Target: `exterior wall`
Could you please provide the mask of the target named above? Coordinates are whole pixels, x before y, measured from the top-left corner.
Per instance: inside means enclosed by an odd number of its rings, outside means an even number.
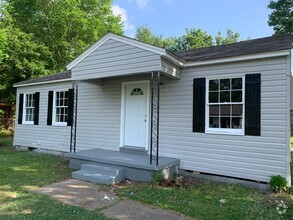
[[[161,71],[165,73],[167,73],[167,75],[172,76],[172,77],[180,79],[181,75],[181,69],[177,66],[175,65],[163,58],[161,58]]]
[[[160,55],[123,43],[111,39],[106,42],[99,48],[83,60],[72,69],[72,80],[88,79],[101,78],[106,77],[128,75],[160,70]]]
[[[166,78],[163,79],[163,85],[161,88],[160,121],[160,155],[166,156],[175,157],[180,159],[180,168],[189,170],[262,181],[269,181],[270,176],[278,174],[288,177],[289,164],[288,160],[289,156],[288,135],[289,109],[290,105],[287,101],[289,94],[287,90],[289,80],[287,76],[288,64],[286,57],[253,61],[197,67],[182,69],[181,80],[173,80]],[[193,79],[196,77],[216,77],[235,76],[250,73],[261,73],[262,80],[261,85],[261,137],[217,134],[196,133],[192,133],[193,86]]]
[[[77,137],[76,150],[78,151],[97,148],[112,150],[119,150],[120,138],[121,107],[121,98],[122,82],[136,81],[141,80],[150,80],[150,74],[148,75],[144,74],[139,76],[116,77],[104,79],[103,82],[90,80],[88,81],[80,81],[78,87],[77,131]]]
[[[15,128],[14,141],[14,146],[19,146],[34,147],[42,149],[46,149],[67,152],[69,152],[70,148],[70,137],[71,131],[70,126],[47,126],[47,117],[48,95],[48,91],[53,90],[67,90],[72,88],[72,82],[61,82],[59,83],[55,83],[45,84],[37,86],[20,87],[17,89],[16,112]],[[39,125],[18,124],[19,96],[20,93],[34,93],[36,92],[40,92],[40,98],[39,121]]]

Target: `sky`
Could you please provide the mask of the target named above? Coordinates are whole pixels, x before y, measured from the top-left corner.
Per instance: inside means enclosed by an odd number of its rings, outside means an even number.
[[[267,23],[271,10],[267,8],[269,0],[114,0],[112,9],[115,15],[120,14],[124,23],[124,31],[126,36],[134,37],[137,27],[144,25],[148,26],[155,34],[165,37],[176,36],[182,36],[185,32],[185,28],[199,28],[206,31],[210,34],[215,35],[221,30],[224,35],[227,29],[231,29],[235,32],[240,33],[240,39],[244,40],[248,38],[252,39],[270,36],[273,34],[273,29]]]

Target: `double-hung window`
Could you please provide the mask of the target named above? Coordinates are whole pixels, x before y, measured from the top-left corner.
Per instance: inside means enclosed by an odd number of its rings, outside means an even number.
[[[53,112],[53,125],[61,125],[65,126],[67,125],[68,115],[68,91],[55,91],[54,93]]]
[[[35,105],[35,95],[33,94],[24,94],[23,114],[23,124],[34,124]]]
[[[244,77],[234,77],[232,78],[215,78],[207,80],[206,93],[207,100],[206,101],[207,104],[206,109],[206,132],[215,133],[242,134],[244,134]]]

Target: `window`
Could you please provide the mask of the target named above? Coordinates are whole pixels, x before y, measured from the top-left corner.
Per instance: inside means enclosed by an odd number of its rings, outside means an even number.
[[[133,89],[130,95],[133,96],[140,95],[144,95],[143,90],[139,88],[134,88],[136,89]]]
[[[35,95],[33,94],[24,94],[24,98],[23,113],[23,124],[33,124],[34,122],[35,104]]]
[[[55,92],[54,93],[53,113],[53,125],[62,125],[66,126],[67,125],[68,115],[68,91],[57,91]]]
[[[238,77],[236,78],[232,78],[210,79],[207,82],[206,94],[207,99],[206,132],[238,134],[243,134],[244,132],[244,81],[244,77]]]

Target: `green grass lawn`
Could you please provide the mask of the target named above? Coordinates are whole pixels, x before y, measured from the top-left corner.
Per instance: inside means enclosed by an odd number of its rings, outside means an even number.
[[[287,194],[279,195],[271,193],[265,193],[249,188],[233,185],[197,181],[186,188],[166,188],[162,187],[157,184],[139,184],[135,183],[125,186],[121,186],[117,193],[119,195],[158,207],[174,210],[189,216],[201,219],[287,219],[293,218],[293,197]],[[48,196],[32,193],[28,190],[63,180],[70,177],[70,171],[66,160],[56,156],[44,155],[27,152],[14,151],[11,147],[12,138],[6,138],[0,137],[0,219],[90,219],[105,219],[98,211],[90,212],[82,208],[66,205],[49,198]],[[282,200],[290,207],[284,216],[277,213],[275,200]],[[218,201],[222,198],[227,199],[226,203],[222,204]],[[135,196],[128,196],[132,191]]]
[[[249,220],[254,219],[293,219],[293,195],[285,194],[278,194],[267,192],[261,192],[257,190],[237,185],[233,185],[199,181],[196,181],[189,186],[191,187],[179,188],[168,188],[160,186],[157,184],[143,184],[135,183],[121,188],[119,193],[123,196],[148,204],[154,205],[154,206],[177,211],[189,216],[201,219],[218,219],[229,219],[233,220],[238,219],[245,219]],[[281,215],[277,213],[276,206],[277,205],[276,201],[280,201],[281,199],[288,207],[286,214]],[[226,203],[222,204],[220,202],[221,199],[226,199]],[[291,162],[291,172],[293,168]]]
[[[12,138],[8,138],[0,137],[0,219],[50,219],[54,220],[61,219],[105,219],[103,216],[96,212],[89,212],[82,208],[66,205],[51,199],[47,196],[32,193],[28,190],[63,180],[70,177],[70,171],[68,167],[68,162],[64,159],[55,156],[43,155],[33,153],[16,151],[11,148]]]

